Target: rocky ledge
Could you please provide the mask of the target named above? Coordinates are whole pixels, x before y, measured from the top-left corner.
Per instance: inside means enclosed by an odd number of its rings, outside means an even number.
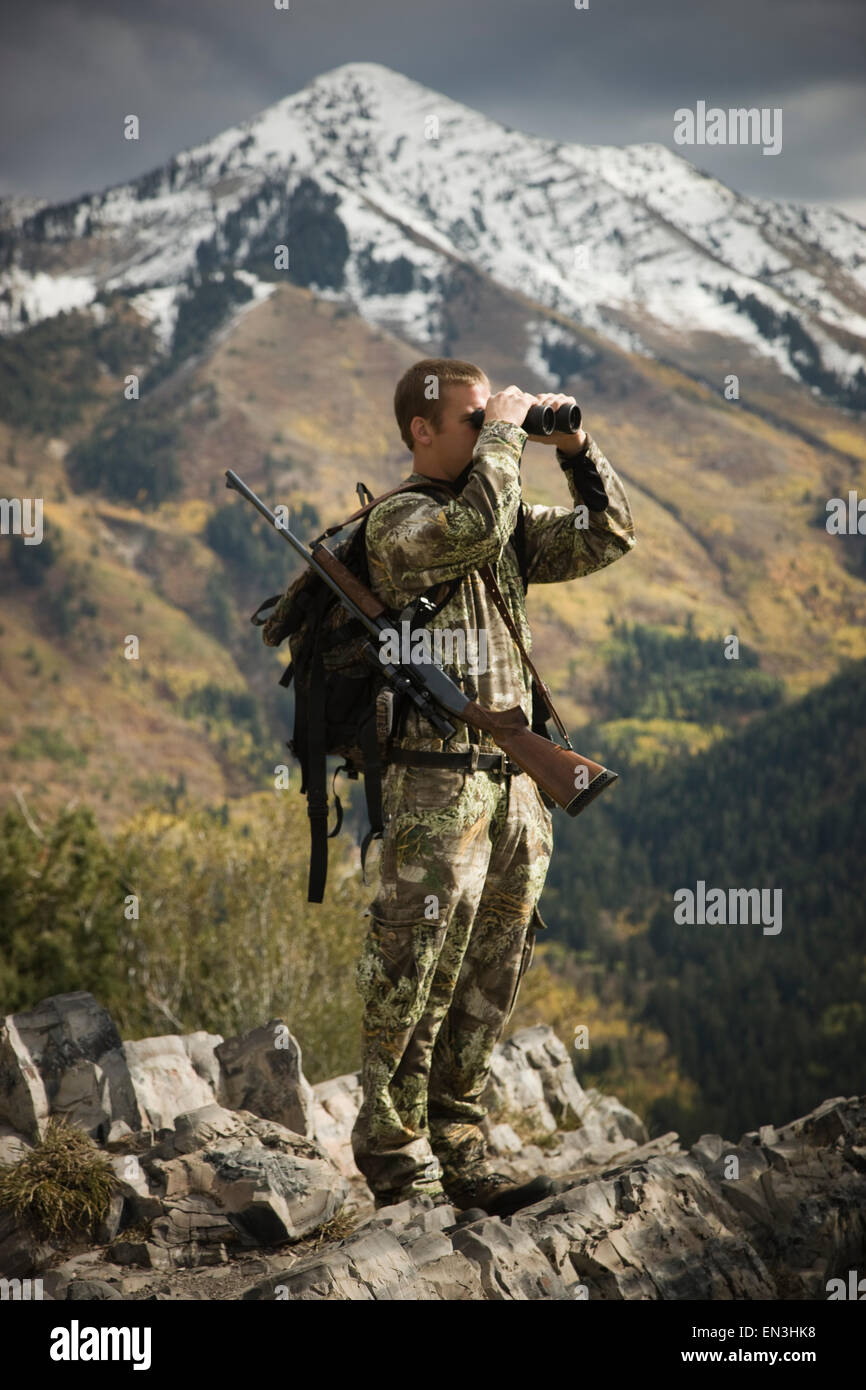
[[[828,1282],[864,1265],[866,1254],[866,1097],[831,1098],[803,1118],[745,1133],[737,1142],[707,1134],[686,1151],[673,1131],[650,1140],[641,1120],[613,1097],[581,1088],[565,1047],[547,1026],[523,1029],[496,1050],[488,1092],[487,1136],[498,1169],[521,1181],[542,1172],[554,1177],[554,1194],[509,1218],[473,1217],[420,1198],[375,1211],[368,1187],[353,1165],[350,1134],[360,1101],[359,1076],[351,1074],[310,1086],[297,1042],[280,1019],[229,1041],[205,1032],[123,1042],[109,1014],[87,993],[47,998],[29,1012],[6,1017],[0,1028],[0,1165],[20,1162],[58,1115],[85,1130],[108,1157],[117,1181],[110,1207],[93,1239],[49,1239],[0,1211],[0,1277],[13,1281],[12,1295],[62,1299],[469,1300],[715,1300],[826,1299]]]

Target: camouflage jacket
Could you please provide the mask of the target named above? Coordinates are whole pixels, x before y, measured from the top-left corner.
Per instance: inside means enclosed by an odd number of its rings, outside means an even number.
[[[483,425],[473,453],[472,467],[457,499],[404,492],[384,501],[371,512],[365,533],[371,588],[389,609],[399,612],[415,597],[459,576],[462,581],[449,601],[427,625],[432,641],[443,643],[430,654],[470,697],[496,711],[519,704],[531,722],[531,679],[514,641],[478,573],[478,567],[489,562],[528,653],[531,639],[517,554],[511,539],[519,506],[524,512],[527,577],[530,583],[552,583],[577,578],[603,568],[630,550],[635,544],[632,516],[623,483],[591,437],[585,455],[594,476],[593,496],[582,497],[574,472],[565,470],[573,507],[529,506],[521,500],[520,462],[527,435],[521,427],[501,420]],[[441,750],[444,744],[432,726],[410,706],[400,743],[417,748]],[[457,730],[447,746],[452,752],[467,749],[480,735],[456,719]],[[481,749],[497,749],[488,734],[480,734]],[[430,482],[428,476],[414,471],[406,481]],[[465,653],[454,639],[462,629]],[[583,504],[595,508],[580,514],[573,509]],[[588,521],[584,527],[575,526],[576,519]]]

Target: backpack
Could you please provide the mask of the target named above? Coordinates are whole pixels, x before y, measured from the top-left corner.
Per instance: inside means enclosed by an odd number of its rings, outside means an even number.
[[[354,781],[363,772],[369,829],[361,844],[362,873],[370,842],[383,834],[381,738],[399,737],[408,708],[409,698],[395,691],[389,728],[385,723],[381,692],[392,689],[384,674],[363,655],[362,647],[371,640],[368,630],[342,606],[335,593],[312,568],[306,567],[285,592],[263,600],[251,618],[268,646],[278,646],[288,637],[291,659],[278,684],[287,689],[294,680],[295,710],[292,739],[286,745],[300,764],[302,777],[301,794],[306,794],[311,839],[308,902],[322,902],[327,875],[328,841],[340,832],[344,812],[334,784],[341,771]],[[331,550],[354,576],[369,588],[365,535],[369,514],[378,503],[400,491],[455,495],[447,483],[431,479],[430,484],[405,483],[376,498],[362,482],[356,486],[361,501],[365,493],[370,500],[346,520],[325,530],[312,547],[353,523],[360,522],[350,537],[335,544]],[[437,615],[460,586],[463,577],[439,583],[416,599],[402,615],[413,634]],[[521,505],[512,537],[519,563],[523,587],[527,591],[524,519]],[[337,755],[344,760],[333,774],[332,788],[337,823],[328,833],[327,755]],[[533,689],[533,728],[548,737],[543,714]]]

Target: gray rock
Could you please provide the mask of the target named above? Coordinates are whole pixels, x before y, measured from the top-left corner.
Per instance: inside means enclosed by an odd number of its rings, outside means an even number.
[[[195,1072],[216,1097],[220,1087],[220,1064],[216,1054],[216,1048],[224,1041],[221,1035],[200,1031],[181,1036],[181,1041]]]
[[[517,1223],[507,1224],[495,1217],[455,1230],[452,1236],[452,1246],[477,1266],[485,1298],[489,1300],[546,1300],[565,1297],[565,1283],[527,1229]]]
[[[236,1229],[226,1215],[217,1199],[200,1194],[177,1198],[168,1208],[166,1215],[159,1218],[152,1223],[153,1238],[156,1243],[168,1246],[178,1246],[190,1244],[221,1244],[234,1242],[237,1234]]]
[[[274,1274],[247,1289],[243,1295],[243,1300],[290,1301],[372,1301],[374,1296],[363,1282],[359,1280],[346,1252],[340,1247],[318,1256],[299,1260],[295,1266],[281,1273]]]
[[[103,1142],[102,1146],[110,1153],[125,1154],[131,1153],[140,1154],[150,1149],[155,1141],[155,1131],[150,1128],[139,1129],[134,1131],[122,1121],[117,1121],[112,1124],[107,1137]]]
[[[824,1102],[809,1114],[780,1127],[766,1126],[742,1136],[739,1146],[726,1146],[707,1176],[738,1216],[751,1244],[773,1270],[780,1298],[825,1299],[827,1281],[860,1264],[866,1243],[866,1166],[856,1151],[866,1141],[866,1097],[836,1098]],[[735,1178],[724,1177],[724,1158],[729,1152],[739,1159],[739,1175]]]
[[[108,1209],[104,1217],[98,1224],[94,1233],[95,1244],[102,1245],[108,1244],[115,1236],[119,1229],[124,1209],[124,1198],[120,1193],[116,1192],[111,1195]]]
[[[221,1069],[218,1100],[233,1110],[245,1110],[266,1119],[270,1119],[307,1138],[313,1137],[314,1092],[302,1072],[302,1057],[300,1045],[279,1020],[271,1020],[267,1025],[222,1043],[214,1050]]]
[[[281,1249],[245,1269],[259,1278],[243,1298],[303,1301],[557,1301],[587,1292],[591,1299],[691,1300],[824,1299],[827,1281],[856,1267],[866,1245],[866,1098],[833,1098],[790,1124],[763,1125],[735,1142],[705,1134],[685,1153],[673,1131],[650,1141],[640,1120],[612,1097],[580,1088],[567,1050],[546,1026],[517,1032],[494,1056],[485,1129],[497,1166],[520,1182],[538,1172],[553,1176],[553,1195],[503,1221],[418,1197],[368,1215],[351,1234],[293,1259]],[[19,1159],[53,1112],[64,1113],[106,1145],[120,1186],[98,1237],[108,1249],[40,1243],[7,1214],[0,1214],[0,1273],[7,1278],[42,1277],[46,1299],[201,1298],[206,1285],[175,1278],[175,1271],[223,1267],[255,1245],[287,1245],[318,1231],[341,1211],[353,1183],[363,1212],[370,1205],[351,1153],[351,1131],[361,1098],[357,1074],[308,1087],[297,1046],[273,1048],[275,1024],[226,1043],[206,1032],[121,1044],[111,1021],[88,994],[58,996],[5,1021],[0,1032],[0,1153]],[[541,1145],[520,1141],[527,1128],[547,1137]]]
[[[194,1193],[215,1199],[212,1210],[226,1214],[234,1231],[247,1243],[278,1244],[303,1238],[334,1218],[342,1208],[349,1190],[348,1182],[336,1170],[318,1145],[281,1125],[246,1112],[231,1112],[214,1104],[178,1118],[174,1131],[142,1158],[142,1166],[158,1187],[169,1218],[181,1200]],[[193,1230],[189,1238],[200,1244],[200,1238]]]
[[[520,1157],[524,1169],[531,1155],[535,1171],[542,1169],[558,1183],[563,1180],[556,1175],[581,1177],[593,1172],[598,1172],[626,1159],[632,1164],[645,1158],[667,1153],[682,1153],[676,1133],[672,1131],[639,1146],[632,1139],[622,1138],[614,1142],[599,1140],[592,1142],[585,1129],[557,1135],[558,1141],[556,1147],[543,1151],[526,1146]]]
[[[219,1196],[226,1210],[234,1213],[241,1228],[258,1244],[278,1244],[303,1238],[334,1218],[342,1206],[349,1188],[330,1166],[307,1157],[274,1152],[257,1145],[245,1145],[233,1150],[213,1149],[205,1152],[206,1161],[213,1167],[212,1191]]]
[[[726,1147],[725,1142],[719,1135],[702,1134],[689,1151],[691,1155],[706,1170],[710,1169],[717,1161]]]
[[[123,1203],[122,1223],[125,1227],[148,1223],[163,1213],[163,1205],[159,1197],[157,1185],[153,1183],[143,1168],[139,1158],[135,1153],[127,1154],[113,1154],[110,1160],[118,1185],[117,1191]]]
[[[109,1162],[118,1184],[117,1190],[125,1197],[148,1197],[150,1193],[150,1186],[148,1177],[137,1155],[133,1154],[115,1154],[110,1157]]]
[[[453,1301],[484,1300],[485,1296],[477,1265],[460,1252],[454,1249],[449,1239],[442,1233],[428,1232],[413,1236],[405,1247],[407,1255],[415,1266],[416,1272],[410,1277],[405,1277],[396,1291],[386,1291],[386,1295],[404,1301]]]
[[[591,1299],[720,1299],[773,1298],[777,1294],[771,1274],[743,1236],[734,1213],[708,1184],[701,1167],[688,1155],[654,1157],[630,1166],[627,1162],[598,1179],[589,1179],[513,1217],[513,1224],[524,1227],[567,1283],[584,1283]]]
[[[194,1153],[214,1140],[231,1137],[243,1129],[243,1122],[236,1114],[217,1103],[213,1102],[190,1112],[185,1112],[176,1116],[173,1126],[161,1132],[152,1147],[140,1153],[142,1165],[146,1171],[155,1159],[171,1159],[183,1154]]]
[[[487,1132],[489,1142],[500,1117],[520,1116],[524,1124],[542,1133],[552,1134],[560,1127],[571,1131],[576,1124],[582,1133],[582,1143],[585,1148],[601,1143],[609,1143],[621,1147],[624,1142],[643,1143],[649,1138],[643,1122],[614,1097],[604,1096],[596,1090],[584,1091],[577,1079],[569,1053],[551,1027],[541,1024],[518,1031],[494,1051],[490,1079],[481,1100],[490,1107]]]
[[[81,1279],[70,1282],[65,1298],[69,1301],[121,1300],[123,1295],[114,1287],[104,1281],[93,1279]]]
[[[342,1174],[350,1178],[358,1175],[351,1143],[351,1132],[362,1101],[360,1074],[345,1074],[313,1086],[313,1136]]]
[[[622,1139],[630,1140],[639,1145],[648,1142],[649,1136],[643,1121],[613,1096],[604,1095],[595,1088],[583,1092],[584,1108],[580,1115],[583,1131],[592,1143],[598,1142],[619,1143]]]
[[[413,1238],[417,1233],[439,1231],[455,1223],[458,1216],[454,1207],[446,1203],[436,1205],[430,1197],[418,1196],[380,1209],[357,1224],[356,1231],[390,1229],[399,1234],[405,1231],[413,1233]]]
[[[214,1049],[222,1040],[220,1035],[198,1032],[183,1037],[170,1035],[123,1043],[107,1011],[88,993],[83,991],[46,998],[29,1011],[6,1017],[0,1025],[0,1121],[5,1122],[0,1138],[0,1162],[3,1154],[2,1140],[15,1130],[35,1141],[44,1133],[49,1115],[64,1115],[100,1142],[119,1145],[140,1130],[171,1125],[176,1114],[215,1101],[220,1072]]]
[[[521,1046],[521,1040],[528,1033],[545,1035],[551,1030],[538,1028],[517,1032],[509,1041],[494,1050],[489,1081],[482,1096],[482,1103],[488,1106],[490,1127],[504,1116],[519,1116],[526,1127],[539,1132],[552,1133],[558,1126],[547,1103],[541,1069],[531,1064],[530,1055],[541,1056],[541,1038],[534,1049]]]
[[[194,1043],[177,1035],[157,1036],[124,1043],[122,1049],[144,1126],[158,1130],[172,1125],[177,1115],[216,1101],[214,1087],[195,1067],[190,1055],[191,1047],[202,1060],[206,1052],[201,1040],[207,1038],[208,1034],[196,1034]]]
[[[523,1146],[521,1140],[510,1124],[504,1123],[492,1124],[486,1137],[487,1137],[488,1147],[493,1154],[504,1156],[519,1154]]]
[[[4,1121],[0,1126],[0,1166],[12,1166],[20,1162],[33,1147],[32,1143],[24,1136]]]
[[[450,1240],[444,1235],[436,1231],[428,1231],[414,1236],[402,1242],[408,1256],[419,1271],[426,1264],[433,1263],[452,1255],[454,1251]]]
[[[45,1286],[49,1287],[49,1282],[57,1279],[64,1281],[66,1285],[74,1279],[94,1277],[94,1269],[100,1262],[102,1257],[99,1251],[91,1249],[86,1249],[74,1254],[67,1253],[62,1263],[56,1264],[52,1271],[44,1276]],[[52,1282],[52,1293],[56,1290]]]
[[[442,1211],[417,1198],[377,1212],[350,1239],[301,1260],[248,1290],[245,1298],[420,1300],[558,1300],[586,1294],[591,1300],[736,1300],[826,1298],[826,1280],[856,1266],[866,1240],[866,1098],[832,1101],[792,1124],[750,1133],[737,1146],[713,1135],[702,1136],[692,1153],[684,1153],[673,1132],[631,1147],[600,1172],[595,1151],[583,1155],[583,1172],[556,1177],[554,1195],[504,1221],[484,1215],[437,1230],[417,1231],[412,1224]],[[741,1159],[737,1181],[723,1178],[725,1156],[733,1152]]]
[[[34,1276],[46,1269],[59,1258],[59,1242],[52,1241],[32,1231],[27,1223],[21,1221],[9,1211],[0,1211],[0,1277],[10,1278]]]
[[[138,1265],[157,1270],[167,1270],[172,1268],[172,1259],[166,1248],[151,1241],[137,1240],[125,1240],[121,1238],[115,1241],[110,1248],[110,1259],[118,1265]]]
[[[369,1290],[373,1298],[379,1299],[386,1295],[391,1300],[400,1289],[401,1285],[411,1282],[415,1272],[413,1261],[393,1232],[385,1230],[363,1232],[343,1243],[342,1249],[348,1257],[356,1276]]]
[[[5,1017],[0,1025],[0,1118],[34,1141],[44,1134],[50,1114],[64,1115],[99,1141],[106,1137],[114,1120],[123,1120],[133,1129],[141,1128],[141,1116],[125,1062],[120,1037],[108,1013],[88,992],[75,992],[42,1000],[33,1010]]]

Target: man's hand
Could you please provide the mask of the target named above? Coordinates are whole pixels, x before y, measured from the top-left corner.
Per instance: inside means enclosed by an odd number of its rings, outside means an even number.
[[[485,411],[484,421],[503,420],[521,426],[530,407],[541,399],[526,393],[513,384],[503,391],[489,397]]]
[[[586,433],[581,427],[575,435],[565,432],[555,431],[549,435],[529,435],[529,440],[560,448],[565,455],[577,454],[583,447],[586,441]],[[536,403],[542,406],[549,405],[556,409],[565,404],[572,405],[577,404],[574,397],[558,394],[546,393],[538,395],[535,399]]]

